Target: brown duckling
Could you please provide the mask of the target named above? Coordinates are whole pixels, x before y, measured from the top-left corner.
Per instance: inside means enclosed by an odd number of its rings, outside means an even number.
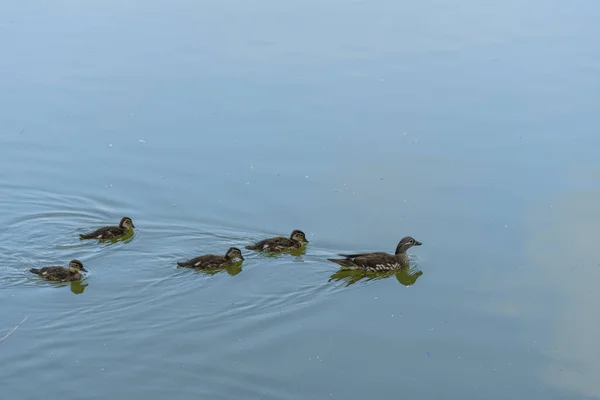
[[[245,246],[245,249],[269,252],[277,252],[288,251],[302,248],[308,241],[303,231],[298,230],[294,230],[288,238],[280,236],[263,240],[251,245]]]
[[[47,280],[63,282],[76,281],[81,280],[82,276],[80,272],[81,271],[87,272],[82,262],[78,260],[72,260],[69,264],[68,268],[57,266],[52,266],[44,267],[40,269],[30,269],[30,272],[39,275]]]
[[[397,247],[394,255],[383,252],[379,252],[355,254],[339,254],[344,259],[327,259],[347,269],[352,269],[379,272],[401,269],[409,266],[409,258],[405,251],[414,246],[420,246],[422,243],[409,236],[401,239]]]
[[[237,260],[243,261],[244,257],[239,249],[234,247],[230,247],[224,256],[210,254],[197,257],[187,261],[177,262],[179,266],[183,267],[201,269],[211,269],[226,268],[235,264],[239,261]]]
[[[86,234],[81,234],[79,239],[100,239],[98,240],[115,239],[124,236],[132,232],[135,227],[130,217],[123,217],[120,222],[118,226],[109,226],[100,228],[90,233]]]

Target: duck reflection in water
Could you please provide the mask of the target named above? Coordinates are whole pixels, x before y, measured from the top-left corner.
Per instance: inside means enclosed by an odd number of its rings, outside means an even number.
[[[364,279],[367,282],[373,280],[388,278],[392,276],[395,276],[399,283],[407,287],[413,285],[422,274],[423,276],[423,272],[417,269],[404,268],[404,269],[380,273],[358,270],[348,270],[342,269],[331,275],[329,282],[334,281],[347,281],[346,287],[358,282]]]
[[[64,288],[68,286],[69,286],[72,293],[76,295],[82,294],[84,292],[88,285],[84,280],[77,280],[79,281],[65,282],[51,282],[52,285],[58,288]]]
[[[242,272],[242,266],[243,262],[238,262],[238,263],[231,265],[227,267],[215,269],[196,269],[197,272],[202,274],[211,276],[214,275],[225,272],[229,275],[231,276],[235,276]]]
[[[73,294],[82,294],[88,285],[87,283],[80,281],[74,281],[70,283],[70,288]]]
[[[285,256],[292,256],[299,259],[306,254],[306,247],[300,247],[302,248],[284,250],[279,252],[260,252],[259,257],[270,259],[277,259],[281,258]]]

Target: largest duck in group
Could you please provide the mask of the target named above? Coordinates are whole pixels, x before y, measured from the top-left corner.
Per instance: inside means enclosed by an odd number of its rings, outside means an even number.
[[[352,254],[339,254],[345,258],[339,259],[327,259],[347,269],[353,269],[374,272],[382,272],[401,269],[409,266],[409,258],[406,251],[413,246],[420,246],[422,243],[409,236],[401,239],[396,248],[394,255],[383,252],[362,253]]]

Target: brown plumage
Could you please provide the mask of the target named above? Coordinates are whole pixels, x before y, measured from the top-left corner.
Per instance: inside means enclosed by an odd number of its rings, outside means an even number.
[[[100,228],[90,233],[86,234],[81,234],[79,239],[96,239],[100,240],[113,239],[124,236],[133,230],[134,226],[131,218],[127,217],[123,217],[120,222],[119,226],[109,226]]]
[[[327,259],[347,269],[353,269],[377,272],[389,271],[404,268],[409,266],[409,258],[405,251],[414,246],[420,246],[422,243],[409,236],[400,240],[394,255],[383,252],[379,252],[355,254],[340,254],[344,259]]]
[[[88,272],[84,267],[82,262],[78,260],[72,260],[69,264],[68,268],[58,266],[54,266],[44,267],[40,269],[30,269],[30,272],[39,275],[43,278],[48,280],[61,282],[76,281],[81,280],[82,276],[80,271]]]
[[[201,269],[215,269],[228,267],[238,262],[238,260],[244,261],[242,253],[238,248],[231,247],[224,256],[210,254],[197,257],[187,261],[177,262],[179,266],[183,267]]]
[[[294,230],[288,238],[280,236],[263,240],[251,245],[244,247],[249,250],[253,250],[271,252],[279,252],[292,250],[302,248],[308,241],[304,233],[299,230]]]

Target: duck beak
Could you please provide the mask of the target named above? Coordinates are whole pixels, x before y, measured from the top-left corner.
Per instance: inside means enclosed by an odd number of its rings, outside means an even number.
[[[88,272],[87,268],[86,270],[85,267],[81,267],[80,270],[86,272]]]
[[[240,257],[239,257],[242,262],[244,259],[244,258],[241,254]]]
[[[419,246],[422,245],[422,242],[416,241],[415,242],[415,246]]]
[[[135,225],[133,223],[131,224],[132,228],[135,228]]]

